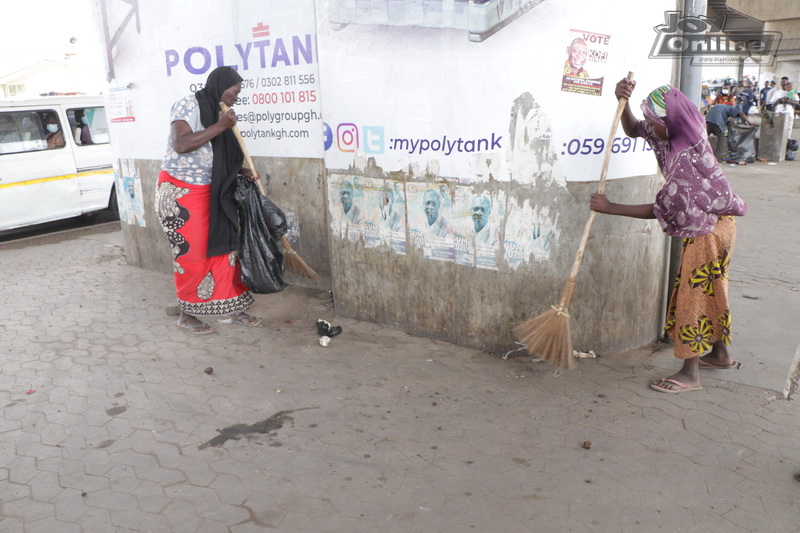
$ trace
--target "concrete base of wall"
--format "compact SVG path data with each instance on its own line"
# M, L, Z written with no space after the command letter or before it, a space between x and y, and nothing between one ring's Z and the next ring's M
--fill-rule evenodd
M331 247L334 299L337 312L349 317L391 325L416 335L438 338L463 346L499 353L515 348L512 331L514 326L543 312L558 303L578 250L580 238L589 215L588 198L597 189L597 183L567 183L566 188L533 189L513 184L491 184L519 203L559 206L560 236L553 246L548 260L526 262L513 269L499 248L496 271L427 258L421 248L415 247L409 234L406 254L400 254L387 245L367 247L363 235L358 240L334 232ZM657 222L598 215L595 220L570 307L573 347L580 351L619 352L649 344L661 335L660 326L664 308L663 293L668 243ZM663 182L661 177L647 177L613 180L607 187L608 197L624 203L650 203ZM439 184L414 182L423 190ZM406 209L405 218L415 216ZM506 230L505 221L501 226L501 235Z
M399 254L389 245L365 247L363 237L356 241L332 230L329 210L338 197L328 201L329 189L322 160L256 158L257 169L268 176L268 195L290 216L292 246L323 278L320 284L286 274L290 284L333 290L336 311L342 315L397 327L413 334L446 340L456 344L499 353L515 348L512 327L541 313L558 302L573 263L585 223L589 217L588 198L598 187L594 182L538 186L493 181L476 186L475 193L488 187L493 196L519 205L546 206L558 214L559 236L552 241L547 257L512 264L499 246L493 270L431 259L406 233L407 253ZM657 222L597 215L570 306L572 337L575 349L603 353L624 351L651 343L660 335L667 241ZM141 183L144 225L122 222L127 259L131 265L172 274L171 251L154 210L154 195L160 161L137 160L136 167ZM650 176L609 181L606 191L611 199L626 203L650 203L663 182L661 176ZM391 179L422 190L437 186L441 183L395 173L383 177L379 168L366 173L372 180ZM507 218L499 224L500 237L505 236ZM417 214L404 212L406 219Z
M294 285L330 289L329 232L325 214L325 190L322 179L324 168L321 159L260 158L256 157L254 161L260 173L265 176L269 196L287 215L290 225L289 236L292 247L323 279L318 283L286 272L286 281ZM141 198L135 198L135 204L141 206L142 216L131 217L129 222L121 215L127 262L133 266L173 274L171 249L155 212L155 189L162 161L136 160L135 165L141 184ZM128 200L122 199L123 210Z

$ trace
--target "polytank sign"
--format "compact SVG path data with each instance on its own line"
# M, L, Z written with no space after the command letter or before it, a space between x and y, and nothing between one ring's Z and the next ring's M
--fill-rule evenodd
M210 72L218 66L232 66L244 79L242 92L234 109L238 117L238 126L252 156L322 157L322 135L318 62L313 0L203 0L166 2L159 0L94 0L96 13L106 39L109 112L118 157L159 160L164 154L169 127L170 108L175 101L202 88Z

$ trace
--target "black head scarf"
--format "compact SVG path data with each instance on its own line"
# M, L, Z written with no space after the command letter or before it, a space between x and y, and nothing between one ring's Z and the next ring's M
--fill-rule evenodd
M244 156L232 129L228 129L211 140L213 152L208 247L207 256L211 257L228 253L237 249L236 238L238 219L235 203L233 199L237 174L242 166ZM228 89L242 82L244 80L232 67L218 67L210 73L203 89L195 93L199 106L201 123L206 129L218 121L222 94Z

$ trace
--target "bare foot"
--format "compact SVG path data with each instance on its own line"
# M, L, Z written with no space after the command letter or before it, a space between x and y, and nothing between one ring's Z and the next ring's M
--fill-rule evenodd
M727 347L722 341L717 341L713 346L711 351L706 355L700 358L700 367L703 368L721 369L738 368L742 365L734 360L733 361L728 352Z
M693 358L684 360L684 364L679 372L670 376L654 382L650 383L650 388L662 392L675 394L682 392L701 389L699 373L699 356Z
M197 318L182 311L181 311L176 325L180 329L193 334L205 334L213 332L213 328L201 321Z

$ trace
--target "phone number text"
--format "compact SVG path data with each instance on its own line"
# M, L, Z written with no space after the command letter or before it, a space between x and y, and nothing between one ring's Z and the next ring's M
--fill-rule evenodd
M241 96L236 102L243 105L253 104L260 105L302 103L312 103L317 101L317 97L316 90L301 90L297 91L256 92L248 96Z
M242 89L272 89L280 87L291 87L297 85L312 85L316 83L316 78L314 74L303 74L301 75L291 75L281 76L259 77L249 78L242 81ZM204 83L198 82L190 84L189 88L191 92L195 92L204 88Z
M602 138L596 138L578 139L576 138L562 144L563 150L560 155L595 155L603 152L606 144L606 140ZM639 138L631 138L626 136L615 138L611 148L612 153L624 153L642 151L652 151L652 149L645 139Z

